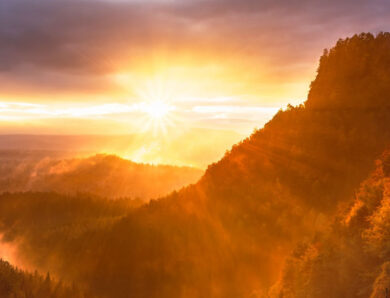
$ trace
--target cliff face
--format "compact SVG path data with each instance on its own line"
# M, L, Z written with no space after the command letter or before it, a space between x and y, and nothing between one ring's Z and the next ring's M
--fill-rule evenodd
M314 109L360 109L366 112L370 110L389 108L390 86L390 79L388 75L388 70L390 66L389 50L390 44L390 33L381 33L376 36L369 34L361 34L339 41L334 48L325 52L321 58L316 80L312 83L306 104L306 107Z

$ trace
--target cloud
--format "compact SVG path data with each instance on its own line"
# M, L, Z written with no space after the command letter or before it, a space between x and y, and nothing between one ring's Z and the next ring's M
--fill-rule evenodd
M111 92L116 88L108 77L122 68L134 69L145 63L156 59L166 64L197 60L197 65L187 66L194 68L212 64L222 65L227 73L237 71L247 74L241 79L253 82L268 78L279 82L290 81L299 74L311 72L322 48L331 46L337 38L361 31L386 29L389 24L389 4L382 0L365 1L361 0L336 1L280 0L241 0L155 1L114 1L72 0L68 1L50 0L3 0L0 5L0 84L10 92L17 92L22 85L29 90L53 92Z
M280 109L277 107L270 107L256 106L252 106L218 105L217 106L211 105L207 105L205 106L194 106L192 110L193 112L207 114L247 114L252 113L269 114L273 115Z
M148 114L150 109L149 105L145 103L124 104L118 103L111 103L96 105L89 105L65 107L61 105L54 106L56 105L33 104L21 102L0 102L0 119L16 119L18 120L52 118L85 118L83 119L105 116L124 114Z

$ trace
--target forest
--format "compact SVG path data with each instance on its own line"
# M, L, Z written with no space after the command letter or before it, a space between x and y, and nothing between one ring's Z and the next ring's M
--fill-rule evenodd
M0 290L4 297L47 297L226 298L381 297L390 285L390 33L363 33L340 41L321 56L316 77L311 84L307 99L303 104L282 109L263 127L227 151L223 158L209 166L203 176L185 169L175 172L176 178L161 181L167 188L156 186L150 168L145 185L133 184L134 176L128 173L115 156L96 156L86 160L47 163L27 190L17 179L13 188L13 177L24 179L23 174L13 176L1 175L0 185L4 185L0 200L0 230L3 246L13 248L8 260L0 262ZM71 172L53 175L52 170L70 166ZM148 202L138 203L136 197L151 198ZM199 178L198 182L179 189L186 184L192 183ZM113 163L112 171L106 170Z
M64 285L60 282L56 282L51 278L48 272L45 277L41 275L36 271L33 274L17 269L7 262L0 259L0 291L1 297L7 298L24 297L33 297L68 298L87 298L92 296L86 296L74 285L70 286Z

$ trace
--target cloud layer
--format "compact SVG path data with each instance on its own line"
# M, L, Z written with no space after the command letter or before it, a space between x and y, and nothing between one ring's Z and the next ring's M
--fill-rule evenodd
M317 60L323 48L332 45L338 37L343 37L354 32L386 30L390 24L388 20L390 7L384 0L310 1L303 0L281 1L230 0L168 1L94 1L73 0L69 1L49 0L3 0L0 5L0 84L10 93L20 93L29 90L49 92L113 92L117 87L108 77L122 69L157 68L162 65L181 64L189 68L203 67L212 65L225 71L216 74L226 80L232 79L237 72L247 74L242 79L253 84L257 79L260 86L264 81L282 83L291 82L306 76L313 70L313 62Z

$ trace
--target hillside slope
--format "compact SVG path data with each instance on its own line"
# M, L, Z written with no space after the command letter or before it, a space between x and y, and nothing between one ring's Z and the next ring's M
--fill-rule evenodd
M1 216L1 230L9 241L23 241L19 247L21 259L45 271L51 271L67 280L74 280L101 297L128 297L185 298L212 297L219 298L262 297L277 279L286 257L298 242L328 230L337 211L349 203L359 185L375 166L374 161L390 144L390 119L388 83L390 76L390 33L376 35L362 34L338 42L335 48L325 53L321 59L317 77L312 84L306 104L279 112L265 127L232 148L221 161L210 166L198 183L134 210L89 233L33 233L38 229L34 222L22 222L16 213L9 217ZM51 218L52 213L39 214L31 212L30 217ZM361 97L363 91L376 96Z

